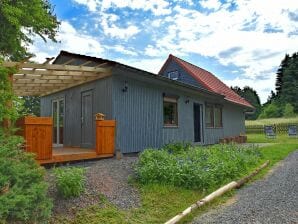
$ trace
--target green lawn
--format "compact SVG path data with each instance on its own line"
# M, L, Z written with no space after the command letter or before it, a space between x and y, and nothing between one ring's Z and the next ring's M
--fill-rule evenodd
M298 116L291 118L273 118L265 119L251 120L247 120L245 121L245 125L263 125L282 124L287 123L285 124L292 123L298 123Z
M142 207L136 209L124 210L119 209L109 203L106 199L102 199L104 206L102 207L94 206L79 212L74 220L68 220L61 217L58 219L52 220L52 223L132 223L162 223L182 211L190 205L205 196L208 192L203 192L168 186L164 186L156 184L142 186L137 185L140 190ZM291 139L286 136L280 136L273 140L268 140L262 135L248 135L248 142L269 142L276 143L268 146L262 147L263 157L261 163L267 160L270 160L270 165L255 178L260 178L267 173L270 168L277 162L285 158L290 153L297 149L298 149L298 139ZM227 200L233 193L232 191L223 196L206 206L197 210L180 222L182 223L186 223L196 216L209 209Z
M248 143L275 143L292 144L298 144L298 138L290 137L286 134L277 134L276 138L266 138L265 134L249 134L248 133L247 138Z

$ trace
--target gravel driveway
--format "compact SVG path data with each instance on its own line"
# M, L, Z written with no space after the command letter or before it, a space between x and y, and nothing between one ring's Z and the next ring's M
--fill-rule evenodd
M216 209L214 209L194 219L192 223L196 224L217 223L242 223L273 224L298 223L298 150L297 150L291 154L283 161L276 166L265 179L257 181L239 190L234 198L224 205Z
M53 211L54 215L62 215L68 217L73 217L78 210L94 205L98 205L101 206L100 195L104 195L110 202L119 208L123 209L127 209L139 206L140 202L139 193L137 189L128 183L128 177L133 174L132 166L137 161L137 157L125 157L120 160L116 160L115 158L107 159L103 159L95 161L89 161L74 164L70 166L86 167L86 190L80 197L68 199L64 199L59 195L55 186L55 180L51 169L47 170L46 178L49 184L49 195L53 200L54 206Z

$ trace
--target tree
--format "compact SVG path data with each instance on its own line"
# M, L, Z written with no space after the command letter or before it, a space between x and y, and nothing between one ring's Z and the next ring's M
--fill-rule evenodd
M47 0L1 0L0 3L0 55L6 59L19 60L31 55L27 50L27 45L33 43L34 34L40 36L45 42L48 37L51 41L56 41L55 36L57 32L59 24L54 14L53 16L53 8Z
M20 137L14 136L5 129L0 128L0 223L45 223L50 216L52 204L50 200L47 196L47 186L44 181L43 170L34 160L33 156L24 152L21 148L22 141ZM6 68L1 65L3 60L21 60L30 55L26 47L33 42L33 34L41 36L44 40L49 39L55 41L55 37L59 24L52 12L52 6L45 0L0 0L0 101L0 123L5 120L14 120L18 117L19 113L18 109L20 104L19 99L13 92L10 80L12 74L16 72L16 69L10 69Z
M261 112L261 106L260 99L256 91L250 87L246 86L242 89L240 87L236 86L235 87L231 87L231 89L235 91L235 92L246 100L250 103L255 107L255 113L251 114L247 114L246 113L245 118L249 120L256 119L258 119L257 118Z
M289 54L286 54L284 59L282 60L281 64L278 69L276 75L277 73L276 80L276 85L275 83L276 89L276 95L278 96L280 95L283 84L283 78L284 70L288 65L290 59Z
M283 113L283 116L289 118L289 117L293 117L295 116L294 109L294 108L291 104L287 103L285 106Z
M260 119L267 118L272 118L281 117L282 115L282 108L281 108L277 105L275 103L271 103L263 107L261 114L259 116Z
M281 90L279 95L278 98L281 103L284 104L288 103L291 104L294 108L295 113L298 113L298 85L298 57L297 53L294 53L290 58L288 61L287 67L285 67L283 71L282 84Z
M40 116L40 97L36 96L26 96L22 97L24 108L22 111L23 114L28 114L38 116Z
M1 66L1 60L21 60L32 54L28 52L26 47L33 42L33 34L38 35L46 41L46 38L56 42L55 36L57 32L59 24L55 15L52 15L53 10L48 1L38 0L1 0L0 3L0 80L0 123L5 119L12 120L16 120L18 113L18 107L12 107L8 106L9 102L20 105L19 100L13 93L11 84L8 77L15 72L13 69L8 69Z

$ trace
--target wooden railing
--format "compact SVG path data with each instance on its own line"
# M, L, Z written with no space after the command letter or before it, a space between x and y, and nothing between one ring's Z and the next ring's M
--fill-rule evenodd
M51 117L23 117L17 121L17 126L19 129L18 134L24 137L25 141L25 149L27 152L36 153L36 160L44 160L52 158L52 130L53 122Z
M116 121L114 120L97 120L96 123L96 153L99 155L110 154L114 154L115 146L115 133Z

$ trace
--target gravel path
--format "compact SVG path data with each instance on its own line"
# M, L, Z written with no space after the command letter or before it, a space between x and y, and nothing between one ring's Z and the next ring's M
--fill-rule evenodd
M85 162L74 164L72 166L86 167L86 190L79 198L66 199L62 198L57 192L55 185L55 180L51 169L47 170L47 174L46 178L49 184L49 196L53 198L54 206L53 211L54 215L64 214L62 216L73 217L78 210L84 208L94 205L101 205L100 200L100 195L104 195L111 203L122 209L128 209L134 207L138 207L140 203L139 193L137 189L128 183L128 177L133 174L132 166L136 161L138 157L125 157L121 160L111 159L104 159L95 161Z
M228 203L201 216L196 218L192 223L198 224L205 223L203 224L210 223L237 223L275 224L298 223L298 150L297 150L291 154L283 161L276 166L265 179L257 181L239 190L235 197Z

